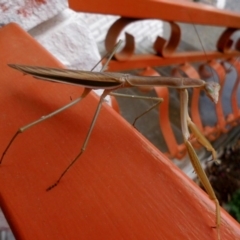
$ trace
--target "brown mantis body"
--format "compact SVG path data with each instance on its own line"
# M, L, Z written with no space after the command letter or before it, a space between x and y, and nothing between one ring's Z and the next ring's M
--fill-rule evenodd
M180 91L181 111L181 121L184 140L192 163L197 174L204 186L210 197L216 204L216 227L219 228L220 222L220 216L219 203L209 182L203 170L196 154L189 140L190 135L188 129L188 127L197 138L199 142L212 152L213 158L216 161L216 155L215 151L205 137L198 132L196 127L188 115L187 107L188 103L188 94L186 89L198 87L203 88L209 97L216 103L218 100L218 92L220 88L218 84L211 82L207 83L203 80L187 78L157 77L144 77L129 75L131 74L93 72L73 70L42 67L29 66L14 64L9 64L9 66L27 74L33 75L35 78L53 82L71 84L85 87L84 91L80 97L63 107L23 127L21 127L13 137L6 148L1 158L0 163L2 162L4 156L18 134L23 132L35 125L55 115L76 104L88 95L92 89L101 89L105 90L102 94L97 108L85 140L80 152L70 164L63 172L54 184L47 188L48 191L57 186L62 178L71 167L79 158L86 149L90 136L93 129L105 97L108 95L114 95L113 91L120 88L126 88L140 86L164 86L178 89ZM158 100L158 105L162 100L157 98L153 100Z

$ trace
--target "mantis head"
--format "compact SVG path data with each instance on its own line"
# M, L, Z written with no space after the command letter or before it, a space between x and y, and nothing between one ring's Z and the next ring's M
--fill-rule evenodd
M219 96L220 86L218 83L212 82L206 82L206 85L205 83L204 89L208 97L216 104L218 101Z

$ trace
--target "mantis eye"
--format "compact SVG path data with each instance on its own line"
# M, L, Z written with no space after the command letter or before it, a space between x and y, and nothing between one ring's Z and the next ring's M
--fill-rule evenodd
M220 87L221 86L217 83L213 82L206 82L205 87L206 88L204 88L207 95L215 104L218 102Z

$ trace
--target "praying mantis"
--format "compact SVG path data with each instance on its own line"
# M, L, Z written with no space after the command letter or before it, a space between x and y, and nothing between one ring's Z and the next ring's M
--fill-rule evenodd
M76 104L86 97L94 89L102 89L104 90L101 96L91 124L88 132L80 152L79 153L62 173L55 183L48 187L47 192L57 186L63 177L80 157L86 149L88 143L104 99L108 95L117 95L114 90L122 88L128 88L138 86L165 86L178 89L180 93L181 119L181 124L184 141L190 157L190 159L197 174L209 195L210 199L214 201L216 206L216 226L218 233L218 238L220 238L218 229L220 225L220 209L218 201L212 188L203 170L196 154L189 140L190 136L188 128L190 129L197 139L207 150L211 151L214 160L216 161L216 152L206 138L198 131L196 126L191 120L188 114L188 95L187 88L202 88L214 103L217 103L218 99L218 94L220 87L217 83L211 82L207 82L198 79L165 77L150 77L134 76L129 74L115 73L103 73L104 70L108 63L107 61L101 71L102 72L94 72L52 68L31 66L15 64L9 64L9 66L25 74L29 74L38 79L54 82L83 86L84 90L81 96L70 103L55 111L27 125L20 128L13 137L7 146L0 159L0 163L2 163L4 157L10 147L18 135L37 124L46 120ZM158 101L156 105L160 104L162 100L158 98L153 99ZM117 50L120 44L118 44L114 49L113 53Z

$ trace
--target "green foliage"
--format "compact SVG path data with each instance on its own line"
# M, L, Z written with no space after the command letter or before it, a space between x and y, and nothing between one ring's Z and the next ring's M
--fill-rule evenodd
M234 193L230 202L228 202L227 206L229 214L230 213L239 223L240 221L240 189L238 190Z

